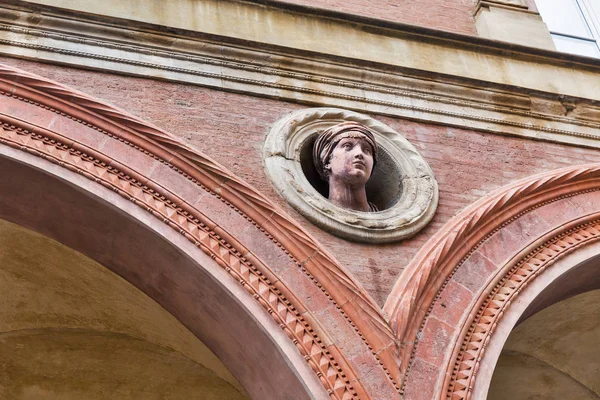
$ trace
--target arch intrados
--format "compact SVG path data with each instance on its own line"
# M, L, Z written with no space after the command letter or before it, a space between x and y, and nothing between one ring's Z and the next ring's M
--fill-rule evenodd
M86 178L35 156L0 145L0 218L25 226L73 248L107 267L140 289L178 319L212 350L230 370L253 398L313 398L328 397L309 366L286 335L243 287L234 280L211 258L174 230L131 202Z
M487 343L485 352L479 362L476 379L473 386L473 391L468 398L474 399L483 399L487 397L493 374L503 348L513 329L528 318L554 304L579 294L593 290L600 289L600 276L598 264L600 260L600 242L596 241L560 258L521 291L518 296L503 313L494 330L493 339Z
M533 315L554 304L580 294L590 291L600 289L600 270L598 266L600 262L600 246L593 250L594 245L590 245L590 249L585 252L598 250L597 254L568 270L543 289L527 307L522 314L516 324L515 327ZM571 260L560 262L568 264Z

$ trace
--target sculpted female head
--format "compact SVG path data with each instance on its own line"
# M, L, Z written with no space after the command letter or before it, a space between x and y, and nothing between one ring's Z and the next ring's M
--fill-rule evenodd
M367 201L365 186L372 173L377 160L377 146L372 132L364 125L354 122L344 122L331 127L320 134L313 147L313 160L320 177L329 184L329 200L341 207L361 211L377 211L376 207Z

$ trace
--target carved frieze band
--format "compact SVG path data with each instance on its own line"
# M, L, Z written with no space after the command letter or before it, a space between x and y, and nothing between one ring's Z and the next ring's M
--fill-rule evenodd
M345 362L334 356L307 321L300 315L293 303L267 276L268 272L257 266L259 260L250 260L248 255L244 256L230 243L209 226L214 225L201 215L194 215L177 206L178 202L161 193L161 191L142 183L121 170L112 166L111 160L90 149L76 149L67 145L50 132L44 132L40 127L35 127L36 134L15 120L10 120L5 116L0 116L0 143L34 154L93 180L112 190L146 210L178 231L213 259L249 292L268 312L294 343L330 394L331 398L338 399L360 398L354 386L359 382L351 383L348 375L345 371ZM0 92L3 96L9 94Z
M451 400L470 400L480 361L484 355L487 343L490 339L499 320L521 291L533 280L542 273L558 259L584 245L600 239L600 221L596 220L566 231L545 242L525 257L514 264L505 275L501 277L480 306L470 321L458 353L455 358L452 367L448 372L450 379L445 397Z
M449 78L437 79L381 70L373 66L353 65L358 60L332 62L316 55L300 59L294 54L281 50L269 52L262 48L247 48L190 37L171 37L162 33L121 29L117 22L108 20L100 31L94 22L70 19L66 20L38 13L32 20L28 11L0 7L0 31L6 32L0 40L0 54L37 59L134 75L146 76L236 91L373 113L378 113L467 128L600 148L600 109L589 102L572 99L551 99L484 84L478 86L471 82L453 81ZM36 20L35 26L27 22Z

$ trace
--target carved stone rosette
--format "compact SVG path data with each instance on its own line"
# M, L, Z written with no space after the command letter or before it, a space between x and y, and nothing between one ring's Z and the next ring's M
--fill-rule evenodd
M434 215L438 201L438 186L429 165L414 147L400 134L388 126L365 115L350 111L333 108L312 108L291 113L274 124L267 137L264 148L264 153L266 173L282 196L298 211L309 220L323 229L337 236L354 241L370 243L388 243L411 237L424 227ZM320 132L343 121L353 121L361 123L373 131L380 151L380 161L367 186L367 191L380 197L379 212L359 212L338 207L333 204L321 193L309 179L307 171L312 161L306 159L315 137Z

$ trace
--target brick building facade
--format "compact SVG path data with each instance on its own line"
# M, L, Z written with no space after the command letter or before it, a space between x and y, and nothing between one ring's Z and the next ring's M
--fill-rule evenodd
M271 1L213 0L84 2L64 0L8 1L0 5L0 242L2 250L3 357L0 391L7 398L405 399L566 398L565 393L588 399L598 395L599 275L596 264L600 232L600 85L598 60L554 51L552 37L532 1ZM265 141L273 126L291 113L324 107L353 111L386 125L410 142L430 167L439 191L434 217L412 236L385 244L348 240L314 224L288 202L265 172Z

